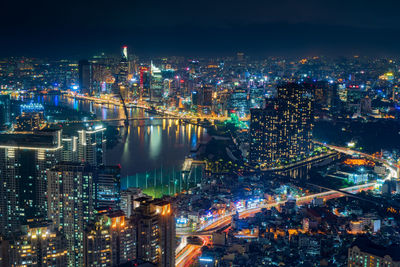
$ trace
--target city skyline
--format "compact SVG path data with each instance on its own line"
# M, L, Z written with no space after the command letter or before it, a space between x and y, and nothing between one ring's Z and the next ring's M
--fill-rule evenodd
M22 1L1 3L0 44L0 267L68 267L189 267L264 266L400 267L400 48L399 2L319 0L296 1L292 0L206 1L76 1Z

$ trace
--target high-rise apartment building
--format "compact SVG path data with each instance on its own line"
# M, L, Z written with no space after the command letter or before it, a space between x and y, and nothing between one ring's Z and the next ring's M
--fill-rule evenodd
M279 120L278 150L281 158L287 162L296 160L302 157L308 156L313 146L312 140L313 118L313 98L311 85L307 84L289 83L278 87L278 106L280 119Z
M66 267L68 266L67 255L67 246L65 238L59 231L55 230L50 221L40 220L36 219L30 221L21 227L21 231L16 232L8 238L0 241L0 250L4 253L0 262L0 266L35 266L42 267L49 266Z
M94 204L93 183L95 172L91 166L78 163L71 163L63 162L55 166L47 172L47 185L48 213L48 218L53 221L55 227L65 235L68 246L68 256L69 266L82 266L83 260L83 232L89 221L92 218L94 210Z
M136 259L136 229L134 224L126 217L122 211L113 211L109 212L105 211L101 211L91 223L87 227L84 234L84 266L111 266L118 266L120 265Z
M135 206L135 200L141 197L145 196L141 189L136 187L130 187L125 190L121 191L121 204L120 202L121 209L125 214L129 219L133 214L136 207Z
M16 118L15 130L18 131L29 131L40 130L42 127L44 123L43 113L24 113L22 114Z
M266 163L271 164L281 158L278 152L278 129L279 125L278 106L276 100L267 99L265 105L263 109L251 109L250 146L249 160L252 164L257 165Z
M254 165L263 165L286 164L308 156L312 149L313 110L313 97L311 93L310 86L306 84L289 83L278 87L278 94L275 99L267 99L264 109L251 109L250 142L250 151L249 160Z
M105 157L106 141L104 131L105 133L106 128L100 125L92 127L86 129L78 130L78 161L87 163L93 166L99 166L105 163Z
M0 235L7 235L18 229L21 224L29 218L46 215L47 203L46 197L47 187L46 181L47 177L46 171L53 167L60 160L62 147L61 144L61 130L43 130L35 133L30 132L6 134L0 134L0 185L0 223Z
M383 266L392 267L400 267L400 246L395 244L387 247L375 243L370 240L366 237L358 237L351 246L348 250L348 267L362 267L366 266L379 267Z
M160 199L156 199L152 200L148 198L144 197L136 200L135 205L134 217L137 229L137 258L157 264L159 266L175 266L175 234L175 219L172 207L170 202Z
M62 139L62 146L63 146L61 158L62 161L75 162L79 161L78 160L78 137L76 136L63 136Z

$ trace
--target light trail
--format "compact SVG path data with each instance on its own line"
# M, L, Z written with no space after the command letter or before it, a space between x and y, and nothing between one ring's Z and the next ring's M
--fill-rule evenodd
M388 175L386 176L384 180L389 180L393 178L399 178L398 176L398 172L397 167L393 167L391 163L387 160L382 159L372 155L354 150L350 149L351 148L335 146L323 143L316 141L313 142L327 147L342 153L345 154L353 156L353 155L358 154L362 156L367 158L371 158L382 163L389 171Z
M296 198L296 203L302 205L310 202L315 198L322 198L326 200L342 197L346 195L345 193L356 193L362 191L375 189L377 182L372 182L370 183L353 186L341 189L342 193L336 190L329 190L325 192L313 194ZM207 238L202 235L210 235L214 232L230 224L234 213L232 212L219 217L205 224L199 228L197 232L188 235L196 235L198 232L200 238ZM398 178L398 173L391 163L386 160L383 160L371 155L346 148L328 145L316 142L339 152L350 155L358 154L365 157L380 161L389 171L384 180L395 178ZM189 245L184 248L184 253L177 253L177 266L189 266L200 253L201 251L201 246ZM246 209L239 212L239 217L242 218L248 217L260 212L263 207L269 209L283 204L287 201L279 201L277 202L264 204L258 207Z
M200 238L208 238L203 235L210 235L220 229L227 226L231 223L232 217L235 213L231 212L231 213L221 216L214 220L207 223L199 228L198 232L192 233L186 235L192 236L196 236L197 233ZM200 253L202 246L198 246L189 244L182 250L177 254L176 262L176 266L189 266ZM318 198L322 197L326 200L337 198L345 196L345 194L334 190L331 190L324 192L296 198L296 204L305 204L311 202L314 198ZM260 212L263 207L269 209L273 207L277 207L284 204L286 200L284 201L279 201L277 202L264 204L258 207L249 208L239 212L239 217L244 218L252 216L255 214ZM375 188L376 183L366 183L368 184L359 185L346 188L342 189L343 192L351 193L355 193L364 190L370 190Z

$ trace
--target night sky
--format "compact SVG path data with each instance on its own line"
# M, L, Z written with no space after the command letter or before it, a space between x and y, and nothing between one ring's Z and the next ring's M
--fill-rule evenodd
M227 55L242 51L250 55L317 55L324 54L341 55L354 53L380 55L400 55L400 1L355 0L313 0L309 1L291 0L246 0L242 1L228 0L179 1L175 0L157 1L152 0L110 1L94 0L87 1L67 0L25 1L5 0L0 3L0 56L21 56L80 57L89 56L102 51L109 52L117 52L121 45L126 44L137 54L150 55Z

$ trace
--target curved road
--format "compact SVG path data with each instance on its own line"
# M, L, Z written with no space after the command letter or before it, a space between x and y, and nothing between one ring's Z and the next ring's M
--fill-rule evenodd
M208 244L211 241L205 235L207 234L212 235L212 233L230 224L233 213L229 213L211 221L200 227L197 232L199 232L199 236L203 241L203 246ZM176 258L176 266L189 266L194 261L196 257L200 255L202 246L198 245L186 244L188 245L178 247ZM393 167L391 163L368 154L341 147L324 144L317 142L315 142L342 153L351 155L358 154L382 162L389 172L385 179L386 180L394 178L398 178L397 168ZM325 200L341 197L345 195L335 190L331 190L324 192L310 195L296 198L296 204L305 204L311 202L314 198L318 198L322 197ZM242 218L251 216L261 211L262 208L269 208L276 207L285 203L287 201L279 201L277 202L264 204L259 207L246 209L240 212L239 215ZM343 192L354 193L366 190L371 190L376 187L376 182L374 182L341 189ZM194 235L196 233L186 234L187 235ZM181 234L184 238L185 234Z

